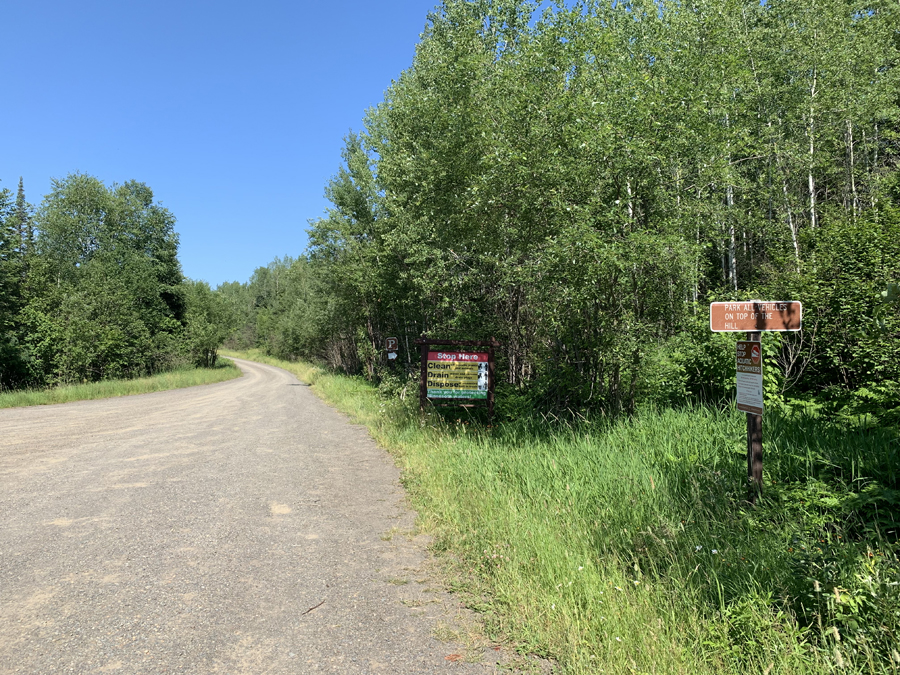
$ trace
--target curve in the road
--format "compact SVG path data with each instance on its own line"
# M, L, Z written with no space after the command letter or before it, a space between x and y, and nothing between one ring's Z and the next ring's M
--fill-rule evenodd
M422 542L383 534L412 524L395 467L364 431L324 404L290 374L273 367L235 359L245 376L229 382L138 396L0 411L0 673L302 673L311 672L378 673L483 672L486 666L446 660L458 648L436 641L431 632L449 606L444 594L427 589Z

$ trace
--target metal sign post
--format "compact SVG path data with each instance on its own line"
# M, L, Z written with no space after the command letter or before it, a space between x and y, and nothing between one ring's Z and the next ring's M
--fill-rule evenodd
M746 302L717 302L710 305L710 329L714 332L747 332L747 340L737 342L736 362L737 408L745 412L747 417L747 454L748 500L754 505L763 491L763 460L762 429L763 399L762 376L761 331L792 332L802 330L802 303L798 301L765 301L755 300Z
M462 407L477 407L480 402L486 403L490 424L494 415L495 359L495 348L501 345L493 339L489 342L478 341L428 339L423 337L415 341L421 348L420 367L420 409L424 410L427 401L438 407L457 406ZM455 347L488 347L486 352L450 349ZM457 403L434 403L438 400L464 401ZM431 351L430 347L443 346L443 350Z

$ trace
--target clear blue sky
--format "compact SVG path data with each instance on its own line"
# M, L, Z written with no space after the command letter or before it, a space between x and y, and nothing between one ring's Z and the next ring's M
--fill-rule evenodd
M51 180L79 170L110 183L135 179L149 184L158 200L175 214L181 241L180 255L185 275L212 283L247 280L254 269L281 255L298 255L305 249L307 220L321 215L327 205L323 186L339 167L342 139L350 129L359 130L366 109L382 101L385 89L412 61L416 43L436 0L338 1L327 2L264 0L253 2L195 0L127 2L120 0L32 0L3 3L0 45L4 93L0 110L0 186L14 191L22 175L28 200L36 205L49 190Z

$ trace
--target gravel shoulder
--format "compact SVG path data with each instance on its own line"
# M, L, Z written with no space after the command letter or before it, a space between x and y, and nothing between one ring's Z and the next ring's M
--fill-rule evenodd
M324 404L290 374L271 366L235 359L245 376L224 383L130 397L0 411L0 673L445 673L483 673L495 670L490 648L480 663L465 662L466 646L435 639L461 619L456 605L429 573L424 538L391 535L412 530L414 521L392 461L361 428Z

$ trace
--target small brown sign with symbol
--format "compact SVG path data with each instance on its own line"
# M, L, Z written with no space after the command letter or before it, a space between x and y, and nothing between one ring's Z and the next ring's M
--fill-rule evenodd
M394 337L387 337L385 343L385 347L386 351L391 352L395 352L398 350L399 342L398 338Z

